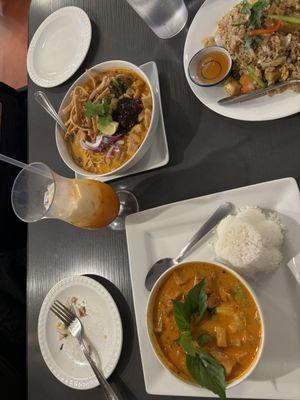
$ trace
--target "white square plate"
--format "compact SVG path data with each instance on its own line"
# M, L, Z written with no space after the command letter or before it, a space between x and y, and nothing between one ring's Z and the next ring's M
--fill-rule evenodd
M293 259L294 273L299 271L299 260L297 265L297 254L300 250L300 207L298 186L294 178L286 178L188 200L163 206L131 215L126 220L126 229L132 286L139 341L146 389L149 394L206 397L216 397L205 389L187 384L179 380L160 365L150 346L146 329L146 305L149 294L144 285L144 280L148 269L154 262L163 257L174 256L199 227L223 201L230 201L237 207L248 205L257 205L262 208L276 210L286 228L285 260ZM260 302L264 313L266 326L266 338L265 349L259 364L253 373L241 384L227 391L228 398L283 399L300 400L300 287L287 265L282 265L280 268L260 281L252 284ZM206 242L196 248L186 260L214 260L213 248Z
M123 172L116 174L103 177L89 177L92 179L100 180L103 182L110 181L118 178L153 169L161 167L167 164L169 160L169 154L162 109L160 91L158 72L157 67L155 62L151 61L139 66L147 76L152 84L157 97L159 108L159 117L156 132L149 150L139 162L131 168ZM78 179L87 177L75 172L75 177Z

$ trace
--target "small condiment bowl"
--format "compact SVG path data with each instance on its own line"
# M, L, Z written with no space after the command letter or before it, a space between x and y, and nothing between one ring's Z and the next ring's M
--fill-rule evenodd
M255 294L250 285L236 272L227 266L218 262L212 261L203 261L189 261L177 264L173 266L163 273L156 282L151 291L148 300L146 310L146 323L148 336L152 349L160 364L170 372L175 377L189 384L199 386L198 384L186 380L182 377L180 377L173 371L171 366L172 364L164 355L156 339L153 324L153 314L154 302L157 294L165 281L175 270L179 270L186 264L202 262L214 264L217 267L227 271L238 279L246 288L255 302L259 315L261 323L261 342L255 358L252 363L244 373L232 381L226 384L226 390L234 387L242 382L253 372L260 360L263 352L265 339L265 325L262 310Z
M218 85L226 79L230 73L232 68L232 59L229 52L223 47L219 46L211 46L202 49L195 54L191 59L188 66L188 73L189 77L192 81L194 83L199 86L204 87L212 87ZM215 52L223 54L226 57L228 62L228 66L224 73L215 81L211 82L207 81L207 82L201 80L197 73L197 67L202 58L212 53L217 53Z

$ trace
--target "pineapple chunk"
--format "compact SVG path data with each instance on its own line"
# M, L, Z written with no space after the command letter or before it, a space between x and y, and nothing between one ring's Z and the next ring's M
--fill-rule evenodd
M219 347L227 347L227 341L226 332L225 328L218 326L216 326L215 331L216 331L216 335L217 345Z
M233 316L235 313L235 311L232 305L230 304L223 304L218 307L217 308L217 314L219 314L225 316Z

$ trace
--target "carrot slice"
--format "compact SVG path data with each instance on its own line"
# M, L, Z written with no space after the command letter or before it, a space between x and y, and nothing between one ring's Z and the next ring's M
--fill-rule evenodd
M257 29L249 31L245 34L248 36L259 36L271 34L278 31L281 27L282 25L282 21L278 21L273 27L267 28Z
M244 73L244 74L241 75L239 82L240 83L242 87L241 88L241 92L243 93L247 93L253 90L254 88L252 83L248 75Z

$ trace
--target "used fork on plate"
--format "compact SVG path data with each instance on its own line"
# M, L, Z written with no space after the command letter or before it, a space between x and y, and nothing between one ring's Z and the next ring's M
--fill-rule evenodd
M68 327L70 334L78 340L81 349L94 372L100 384L103 388L106 396L108 400L120 400L108 382L91 357L86 347L82 337L83 328L80 319L63 304L60 301L56 300L49 309Z

